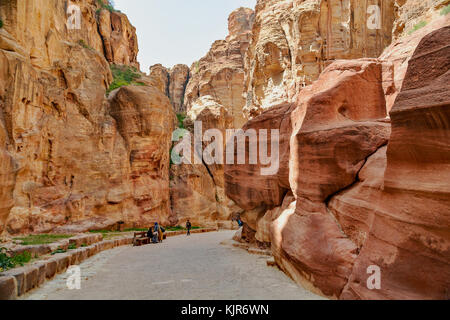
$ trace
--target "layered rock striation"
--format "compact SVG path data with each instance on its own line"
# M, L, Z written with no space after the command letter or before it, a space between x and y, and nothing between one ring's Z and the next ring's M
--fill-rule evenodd
M338 60L327 67L313 84L298 91L295 102L273 106L247 123L245 129L280 128L280 169L277 174L267 177L260 176L259 165L229 165L225 167L226 194L246 211L240 215L245 224L240 240L263 246L270 245L277 264L296 281L322 295L339 299L447 299L450 282L448 252L450 221L446 213L450 211L448 192L448 123L449 21L445 16L431 22L425 27L392 43L378 59ZM381 288L369 290L370 271L374 267L381 271Z

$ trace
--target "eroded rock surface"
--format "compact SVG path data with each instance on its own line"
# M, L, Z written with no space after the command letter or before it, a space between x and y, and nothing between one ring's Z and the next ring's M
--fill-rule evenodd
M258 0L255 13L255 22L253 26L251 43L245 59L245 85L244 90L248 96L245 111L246 117L250 118L258 114L263 110L277 104L295 101L296 95L304 87L317 80L322 71L331 63L338 59L350 59L368 57L378 57L386 46L391 43L392 28L394 21L394 0L383 1L380 11L379 19L380 25L368 28L368 21L371 16L369 7L372 3L355 0L333 0L329 1L319 0L290 0L286 1L268 0Z
M188 111L196 105L198 99L204 96L210 96L219 104L224 106L234 119L233 124L235 128L240 128L245 122L242 112L245 102L243 95L244 67L244 56L249 44L251 36L251 29L253 24L254 14L253 10L246 8L239 8L230 14L229 21L229 36L224 40L219 40L214 43L207 55L191 66L191 78L187 86L184 101Z
M283 105L274 106L248 122L244 128L256 127L257 122L267 129L274 127L273 122L264 122L268 114L276 114L288 116L290 125L285 134L290 137L288 165L281 163L280 168L287 167L289 181L283 192L293 192L294 199L280 193L280 176L262 178L256 170L238 170L232 166L226 166L226 190L230 197L246 211L241 215L246 227L235 239L259 245L270 242L277 264L297 282L322 295L343 299L447 299L450 278L448 271L449 226L448 165L448 95L448 56L449 22L446 17L441 17L415 33L395 41L383 54L380 59L339 60L326 68L317 81L301 90L290 112L282 112ZM369 290L367 284L369 266L381 267L381 290ZM261 179L272 184L252 183ZM267 224L271 232L267 236Z
M184 98L186 87L190 78L190 70L188 66L182 64L178 64L171 69L169 73L169 97L174 109L175 113L181 113L186 112L186 110L184 102Z
M445 27L431 33L421 41L409 63L402 89L390 113L392 120L392 134L387 148L374 155L366 165L363 180L351 189L336 197L332 206L336 214L346 229L356 220L352 228L359 233L365 235L366 239L357 260L351 277L341 297L348 299L358 298L367 299L375 298L392 299L447 299L450 282L449 264L450 228L450 187L449 182L450 100L449 90L450 76L450 27ZM366 277L365 272L368 265L376 265L381 268L383 279L382 289L375 292L367 289L363 281Z

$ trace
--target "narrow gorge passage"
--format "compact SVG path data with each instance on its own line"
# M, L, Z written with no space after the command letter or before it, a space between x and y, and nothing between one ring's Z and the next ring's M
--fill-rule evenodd
M232 238L233 230L201 234L195 234L190 237L181 236L169 238L161 244L138 247L122 247L106 251L80 264L82 277L81 290L68 290L66 284L68 275L63 273L36 290L23 297L23 299L53 300L140 299L148 300L213 299L227 300L258 299L313 300L322 298L300 287L278 269L266 265L267 256L249 255L246 250L220 245L223 241Z

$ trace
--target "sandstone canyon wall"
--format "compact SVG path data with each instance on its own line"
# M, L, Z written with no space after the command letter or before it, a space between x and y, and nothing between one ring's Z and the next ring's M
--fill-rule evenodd
M271 249L278 266L296 281L322 295L338 299L448 299L450 283L450 175L449 16L442 13L450 0L368 0L258 0L255 10L240 8L230 14L227 39L214 42L208 54L190 67L178 64L169 70L161 65L151 66L149 76L139 73L138 83L108 92L113 79L110 64L139 68L136 32L124 13L105 9L97 0L72 1L81 8L82 24L80 30L67 30L67 0L0 0L0 115L0 235L49 232L76 232L110 227L120 221L131 227L146 227L154 221L169 225L182 224L189 218L194 225L233 228L232 218L240 216L246 224L235 239ZM213 128L223 132L231 128L280 130L280 162L277 174L261 176L262 165L170 164L172 130L178 125L193 133L195 120L203 123L202 133ZM368 266L378 266L381 271L381 290L369 290L366 283ZM368 28L374 4L380 7L380 28Z
M239 8L230 14L228 27L229 31L228 37L224 40L219 40L214 43L207 55L191 66L191 78L187 86L184 100L187 111L193 109L202 108L202 100L206 99L213 100L218 105L222 105L233 118L233 127L240 128L245 122L242 112L245 102L243 95L244 63L244 57L250 42L251 34L251 30L254 18L254 14L253 10L246 8Z
M316 80L321 73L329 64L338 59L348 59L366 57L377 57L382 53L383 49L391 43L395 4L394 0L381 1L337 0L290 0L286 1L268 0L258 0L256 7L256 16L253 28L251 44L246 56L245 90L247 97L245 112L248 118L259 114L263 110L277 104L295 101L296 94L304 87ZM379 21L380 25L374 26L369 25L370 11L375 4L380 8Z
M150 76L159 79L162 84L161 90L165 93L170 100L174 111L178 114L186 114L186 107L184 103L184 97L187 85L190 79L190 70L188 66L181 64L176 64L173 68L169 69L165 67L160 64L157 64L150 67Z
M0 32L0 201L0 233L74 232L107 227L119 221L131 226L146 226L156 220L166 223L171 223L169 191L169 149L174 115L168 98L155 86L125 87L111 93L108 101L105 92L112 80L109 62L137 67L137 43L135 31L124 14L103 9L96 0L73 1L81 10L81 30L69 30L66 26L68 1L54 0L1 0L0 5L0 16L3 22Z
M244 56L249 44L254 15L253 10L246 8L239 8L231 13L228 20L229 35L226 39L214 42L210 50L205 57L194 63L191 68L189 81L186 87L184 102L186 117L183 126L193 133L195 121L202 123L202 132L212 129L219 129L226 138L226 129L241 128L245 121L242 112L245 102L243 94L244 66ZM180 218L180 223L184 223L189 218L194 224L227 228L234 228L238 225L232 222L233 218L238 216L242 209L236 206L234 202L225 195L224 186L224 170L221 164L210 165L204 164L172 165L172 171L171 192L172 208L175 215ZM227 141L223 141L224 147Z
M225 193L246 211L240 215L245 224L240 240L271 248L278 266L299 283L322 295L342 299L448 299L449 275L450 212L448 176L449 167L449 80L449 17L440 14L424 27L397 39L376 59L338 60L325 67L310 86L296 86L290 99L283 97L290 87L279 81L283 99L274 99L263 108L253 100L247 100L257 110L243 129L280 129L280 169L277 174L269 177L260 175L260 165L226 165L225 170ZM263 31L268 21L258 26L266 15L290 16L297 9L294 3L276 1L258 1L255 29ZM381 271L381 290L369 290L367 284L369 266L378 266ZM279 65L277 60L270 60L269 50L260 56L268 66ZM399 25L404 15L387 19L389 26ZM389 41L382 46L374 48L373 54L380 53ZM400 5L414 7L414 1L403 1ZM434 1L428 8L437 8L440 1ZM249 60L259 69L257 58ZM283 57L276 48L274 57ZM272 87L268 92L272 94L279 92ZM253 41L247 55L252 54ZM271 10L263 11L269 5L273 6Z

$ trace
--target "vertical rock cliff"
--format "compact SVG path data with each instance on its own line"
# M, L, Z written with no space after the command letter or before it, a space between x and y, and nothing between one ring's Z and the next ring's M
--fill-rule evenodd
M244 56L249 44L251 36L251 30L254 18L254 14L253 10L246 8L239 8L230 14L228 22L229 36L224 40L219 40L214 43L207 55L191 66L191 78L187 86L184 102L188 111L202 104L201 100L206 99L213 100L219 105L223 106L233 119L233 127L240 128L245 122L242 112L245 102L243 95L244 63Z
M130 226L146 226L155 220L169 224L171 214L169 202L168 178L170 138L174 115L167 97L155 87L143 86L117 89L107 101L105 93L113 79L109 63L124 64L129 68L137 66L137 42L134 28L124 14L104 9L97 0L74 1L80 10L80 29L69 29L67 25L69 2L56 0L15 0L11 1L1 0L0 5L0 16L3 22L0 32L0 184L1 191L0 220L0 233L59 232L72 232L108 227L121 220ZM145 109L153 105L153 111Z
M290 0L286 1L268 0L258 0L257 2L251 43L245 59L245 90L247 97L245 112L247 117L251 117L276 104L295 101L296 94L304 87L312 83L329 64L338 59L347 59L367 57L378 57L386 46L390 45L394 18L394 0L383 1L333 0ZM378 5L377 9L373 9L373 5ZM375 18L374 13L377 20L367 21Z
M254 16L253 10L246 8L239 8L230 14L228 22L229 36L224 40L219 40L214 43L207 55L192 65L184 99L184 105L187 112L184 124L189 131L194 132L194 121L202 122L202 133L210 129L219 129L226 138L226 129L241 128L245 121L242 112L245 102L243 95L244 66L243 59L249 43ZM237 226L230 221L243 210L225 195L224 186L224 169L222 164L209 165L205 163L198 165L173 165L171 187L172 209L182 224L188 217L194 224L231 228ZM223 141L224 147L227 141ZM173 101L178 101L174 97Z

